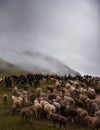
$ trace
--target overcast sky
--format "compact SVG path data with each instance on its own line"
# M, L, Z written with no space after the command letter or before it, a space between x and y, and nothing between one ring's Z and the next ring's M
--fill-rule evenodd
M100 30L99 25L100 27L99 14L100 4L99 0L0 0L0 58L10 61L15 62L22 60L20 57L24 51L37 51L54 56L61 61L75 70L83 74L100 75L100 53L99 55L100 47Z

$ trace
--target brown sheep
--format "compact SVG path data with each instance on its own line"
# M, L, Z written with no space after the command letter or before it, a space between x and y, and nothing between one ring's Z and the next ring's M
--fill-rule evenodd
M38 87L36 90L37 97L40 97L42 90L42 88Z
M56 99L56 94L54 93L50 93L48 96L48 98L49 100Z
M100 117L95 117L97 116L93 117L92 117L88 115L85 117L85 120L87 123L90 128L91 126L91 130L96 130L94 129L99 130L100 126Z
M19 109L21 106L20 102L17 102L17 101L12 104L12 109L11 107L13 115L15 115L16 112L20 110Z
M7 104L8 100L8 96L5 92L2 96L3 104Z
M51 85L47 86L47 89L51 91L49 92L53 92L54 88L53 85Z
M21 110L21 114L22 120L27 121L25 120L29 120L29 122L34 115L34 106L33 105L29 107L25 107Z
M91 99L95 99L96 95L96 93L94 89L90 88L88 88L87 93L88 97Z
M94 115L100 117L100 110L99 110L97 111L96 111Z
M18 109L16 104L14 103L12 106L11 110L13 115L15 115L15 114L17 110Z
M79 99L84 102L85 102L88 97L87 95L83 94L79 94Z
M13 90L12 88L13 95L16 95L14 96L18 95L19 91L17 86L14 86Z
M53 123L55 127L57 123L61 129L62 125L66 130L66 124L67 120L66 117L62 116L62 115L50 113L49 117L50 116L49 118L53 121Z
M84 124L84 120L85 118L88 114L86 110L81 108L76 108L77 110L78 118L78 122L79 120L80 124Z
M75 103L74 99L72 97L68 96L64 96L64 99L65 103L69 103L74 105Z
M79 116L83 118L88 115L87 111L86 110L81 108L77 108L77 112Z

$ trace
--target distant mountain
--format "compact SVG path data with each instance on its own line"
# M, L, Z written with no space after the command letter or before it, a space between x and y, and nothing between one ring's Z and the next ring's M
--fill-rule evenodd
M51 74L66 75L71 75L73 76L80 75L80 73L72 69L63 63L52 56L42 53L38 52L34 52L26 51L27 52L23 52L23 53L20 57L19 63L15 64L14 62L10 63L2 59L0 59L0 72L14 73L25 72L37 73L46 74Z
M55 74L64 75L71 75L73 76L80 75L80 73L72 69L57 59L52 56L42 53L38 52L33 52L27 51L23 53L24 55L29 57L35 62L32 62L32 67L31 65L29 69L27 68L28 64L25 66L24 64L24 68L29 70L30 72L30 70L34 72L34 71L38 73L45 73L43 74L48 73L52 74L51 73Z
M9 71L17 69L16 66L2 59L0 59L0 69Z
M2 59L0 59L0 75L5 75L18 74L23 73L21 72L25 73L25 70L24 70L17 66L6 61Z

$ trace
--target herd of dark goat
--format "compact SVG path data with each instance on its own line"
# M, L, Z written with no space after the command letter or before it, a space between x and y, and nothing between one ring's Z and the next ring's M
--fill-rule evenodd
M12 111L14 115L19 109L21 114L22 120L29 120L33 118L34 116L34 119L44 118L45 119L52 120L54 125L59 124L59 127L62 127L66 128L66 123L69 122L87 126L91 127L92 130L96 129L98 130L100 126L100 78L86 75L84 76L80 76L72 77L71 75L67 76L50 75L34 74L30 74L29 72L29 74L17 76L15 75L9 76L2 79L0 79L0 87L3 87L3 83L8 88L12 90L12 98L11 96L12 102ZM6 93L2 96L3 100L3 104L7 102L8 95ZM29 87L34 87L33 91L29 92Z

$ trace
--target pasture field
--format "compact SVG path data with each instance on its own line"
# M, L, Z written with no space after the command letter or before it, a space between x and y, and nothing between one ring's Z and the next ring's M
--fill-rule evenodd
M12 115L11 108L11 97L12 93L11 90L8 89L4 87L5 88L1 88L0 91L0 130L59 130L59 128L54 128L51 122L52 121L43 120L39 119L41 120L35 120L33 119L34 120L30 123L31 122L26 122L22 121L20 114L20 112L18 112L14 115ZM88 128L84 128L81 126L80 126L73 124L73 125L68 123L67 126L67 130L88 130ZM2 99L1 97L4 92L5 94L5 92L9 95L8 102L9 103L5 105L2 103ZM31 87L30 89L32 89Z

